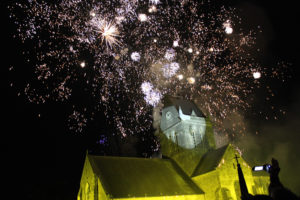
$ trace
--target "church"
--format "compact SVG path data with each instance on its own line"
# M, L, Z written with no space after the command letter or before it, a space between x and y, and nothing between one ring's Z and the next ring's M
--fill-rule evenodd
M237 162L235 158L239 153L233 145L229 144L216 149L212 124L209 120L193 102L175 98L170 100L165 105L162 111L159 134L156 136L160 139L162 158L109 157L109 156L86 155L84 166L80 183L80 188L78 194L78 200L106 200L113 199L117 200L142 199L165 200L169 199L204 200L239 200L241 195L237 167ZM266 172L252 172L252 169L242 157L239 157L238 161L241 167L249 193L254 194L268 194L269 176Z

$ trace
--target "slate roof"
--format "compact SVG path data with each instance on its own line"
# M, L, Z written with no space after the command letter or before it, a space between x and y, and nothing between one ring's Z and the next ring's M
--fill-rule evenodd
M192 177L196 176L212 171L216 169L222 158L225 153L225 152L229 145L227 145L218 149L210 151L205 154L200 161L193 174L192 173Z
M99 156L87 155L95 174L99 177L104 189L110 196L114 198L135 197L156 196L190 195L201 194L205 193L185 174L175 162L169 159L156 159L158 158L150 159L140 158L118 157Z
M179 106L182 110L183 114L187 115L191 115L193 109L196 115L196 116L201 117L205 117L205 116L201 110L191 101L177 98L169 98L170 100L171 105L175 106L178 111L179 111Z

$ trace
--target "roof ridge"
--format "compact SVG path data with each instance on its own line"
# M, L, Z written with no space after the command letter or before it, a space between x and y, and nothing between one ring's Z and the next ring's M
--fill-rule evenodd
M203 193L204 195L204 191L191 179L192 178L188 176L179 166L174 160L170 159L169 159L172 164L174 167L174 168L177 172L177 173L181 175L184 180L190 184L191 184L193 190L195 190L195 192L199 193Z
M138 159L142 160L142 159L146 160L157 159L162 159L160 158L152 158L138 157L122 156L112 156L96 155L88 154L88 156L97 157L112 159L134 159L138 160Z
M220 162L222 157L225 153L229 146L232 146L229 144L226 145L225 145L217 149L213 149L205 153L200 160L198 164L195 168L191 176L192 177L199 175L201 174L197 173L198 170L199 172L200 167L203 167L203 164L208 157L209 156L210 156L209 154L221 152L222 153L219 159L218 157L216 163L219 163Z

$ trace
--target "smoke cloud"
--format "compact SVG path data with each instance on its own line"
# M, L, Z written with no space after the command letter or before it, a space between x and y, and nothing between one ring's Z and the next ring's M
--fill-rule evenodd
M260 132L258 135L248 134L246 136L239 138L235 145L236 145L244 152L243 157L248 161L250 165L260 165L268 163L271 163L271 159L273 158L278 159L281 170L279 175L281 181L285 187L289 189L293 192L300 196L300 170L299 172L300 161L299 157L300 153L300 147L299 143L300 139L300 130L299 128L300 116L296 114L300 112L300 105L298 102L297 105L294 104L291 109L294 112L289 112L284 122L274 123L267 124L262 127Z

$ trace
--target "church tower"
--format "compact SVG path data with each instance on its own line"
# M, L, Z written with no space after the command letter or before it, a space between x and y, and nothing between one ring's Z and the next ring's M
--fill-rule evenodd
M163 156L171 158L177 162L188 175L191 175L195 169L201 158L205 153L211 150L215 149L215 144L213 132L212 125L209 120L195 104L191 101L175 98L168 97L163 104L165 105L162 111L159 136L161 145L161 149Z

